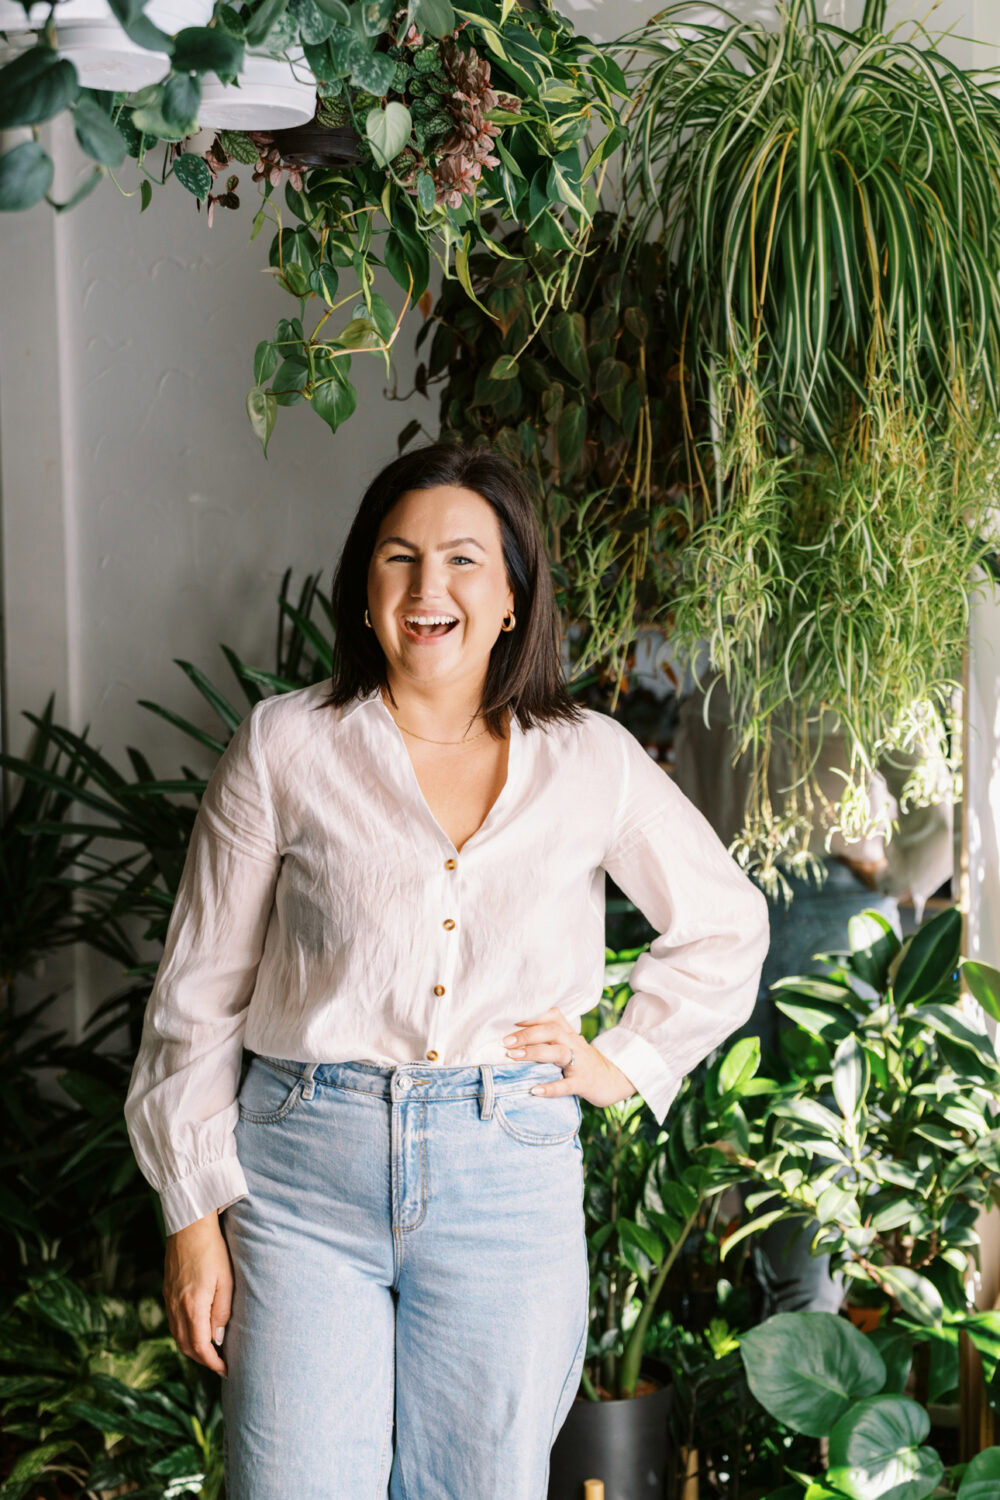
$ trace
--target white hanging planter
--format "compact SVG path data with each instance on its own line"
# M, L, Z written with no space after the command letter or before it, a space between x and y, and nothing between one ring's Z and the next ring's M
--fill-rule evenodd
M262 53L248 52L238 78L238 85L224 85L212 74L203 79L202 100L198 113L199 126L217 129L269 131L290 128L308 123L314 116L316 104L316 86L301 49L295 49L288 54L292 61Z
M58 52L73 63L81 87L131 92L161 80L170 69L169 55L141 48L125 34L106 0L60 0L55 13ZM144 12L157 27L171 35L188 26L205 26L212 16L213 0L150 0ZM33 4L28 14L16 0L0 0L0 30L7 32L13 45L24 45L22 34L44 27L49 11L48 3Z

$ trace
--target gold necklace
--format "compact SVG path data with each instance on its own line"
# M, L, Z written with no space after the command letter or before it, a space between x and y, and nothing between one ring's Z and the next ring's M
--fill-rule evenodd
M445 742L434 740L419 735L403 726L395 717L393 713L394 721L401 730L425 742L443 745L455 745L468 742L486 732L485 728L476 734L459 741L445 741ZM379 692L383 702L392 715L392 711L390 705L386 702L384 694Z

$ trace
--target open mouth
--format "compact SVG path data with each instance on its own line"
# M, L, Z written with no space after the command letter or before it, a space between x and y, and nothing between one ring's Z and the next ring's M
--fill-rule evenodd
M404 618L401 620L404 632L417 638L427 638L447 635L459 623L454 619L446 620L442 618L436 619L432 622Z

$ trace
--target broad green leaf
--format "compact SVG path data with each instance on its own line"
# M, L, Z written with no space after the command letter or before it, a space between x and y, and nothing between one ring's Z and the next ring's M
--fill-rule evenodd
M557 357L570 374L587 389L590 382L590 373L585 344L586 332L585 320L581 313L565 311L556 315L552 322L552 344Z
M202 93L201 79L197 74L173 72L164 82L160 107L165 121L177 127L189 127L196 124Z
M744 1086L756 1073L760 1065L761 1056L759 1036L742 1037L732 1046L721 1063L718 1078L719 1091L724 1094L732 1092L739 1094Z
M184 187L196 197L203 200L208 196L212 185L212 177L210 168L205 160L193 153L184 153L177 158L173 166L173 173Z
M931 1427L928 1413L916 1402L898 1395L881 1394L860 1401L837 1421L829 1437L829 1466L825 1477L853 1500L879 1500L882 1496L896 1500L925 1500L939 1484L944 1468L936 1451L921 1446Z
M91 96L81 93L73 109L73 123L77 140L82 150L93 159L103 165L115 167L122 163L126 154L126 140L108 115Z
M942 1325L944 1309L941 1294L930 1280L908 1267L884 1265L878 1268L880 1277L895 1295L904 1311L917 1322L927 1326L938 1326Z
M52 183L54 168L52 161L40 142L30 140L17 145L0 157L0 211L19 211L32 206L44 197Z
M962 1477L957 1493L956 1500L996 1500L1000 1492L1000 1448L992 1447L976 1453L969 1462Z
M258 343L255 351L254 362L254 375L256 387L262 386L271 378L278 366L278 353L269 341L265 340Z
M451 0L416 0L415 18L418 30L425 31L432 37L441 38L453 31L457 23L454 9Z
M988 964L973 960L967 960L962 963L961 971L970 992L981 1007L992 1019L1000 1021L1000 971Z
M960 953L962 919L958 907L949 907L921 925L904 946L893 980L893 993L897 1006L918 1003L942 987L957 967Z
M410 138L412 125L410 113L406 106L396 101L390 101L384 109L376 108L369 111L365 120L366 133L377 163L384 167L396 157Z
M833 1090L837 1103L846 1119L855 1120L865 1099L870 1079L870 1068L866 1052L856 1036L850 1033L838 1044L833 1061Z
M238 74L243 62L244 46L242 42L215 27L187 27L180 30L174 39L172 54L172 66L175 73L193 72L202 73L211 71L219 75Z
M62 111L75 97L78 87L76 71L72 63L48 46L40 43L17 56L0 70L0 129L42 123Z
M900 949L900 941L887 919L880 913L870 909L850 917L848 921L848 939L851 950L851 966L860 979L880 993L885 988L889 965Z
M839 1419L862 1399L882 1389L886 1373L882 1358L862 1333L848 1321L826 1312L777 1313L740 1336L740 1353L750 1390L771 1415L798 1432L817 1437L830 1433Z
M313 389L312 402L314 408L333 431L351 416L356 408L357 400L355 388L349 381L336 377L317 381Z
M247 412L253 431L261 442L265 459L267 455L267 446L276 421L277 403L273 392L264 390L257 386L248 393L247 402Z

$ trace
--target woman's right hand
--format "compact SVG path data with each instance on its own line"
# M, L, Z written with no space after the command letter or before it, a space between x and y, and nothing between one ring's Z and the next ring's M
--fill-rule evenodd
M219 1344L231 1313L233 1276L229 1251L219 1223L218 1210L168 1236L166 1242L163 1294L170 1330L182 1352L224 1376L229 1372L213 1345L213 1336Z

